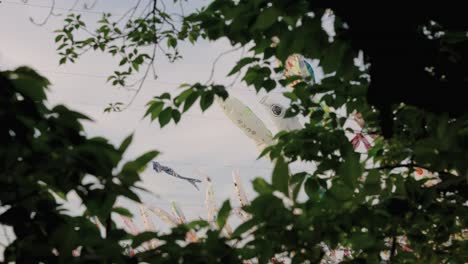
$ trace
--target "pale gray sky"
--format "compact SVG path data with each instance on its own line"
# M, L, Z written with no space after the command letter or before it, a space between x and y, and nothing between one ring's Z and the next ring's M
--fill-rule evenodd
M254 197L250 181L256 177L270 178L272 164L266 159L257 160L258 152L254 142L243 134L223 113L216 104L205 113L201 113L199 107L185 115L177 126L172 124L162 129L157 122L150 123L148 119L142 120L145 109L144 105L153 97L165 91L174 90L182 82L205 82L210 74L212 61L221 53L231 48L228 41L208 42L202 41L194 45L183 45L181 51L184 59L172 64L163 58L157 62L158 80L148 80L132 106L122 113L102 113L109 102L126 102L131 99L132 93L123 89L114 87L106 83L106 76L114 70L116 64L112 57L98 53L90 53L86 55L75 64L58 66L59 57L56 55L53 31L62 25L63 16L51 18L46 25L39 27L29 22L29 16L39 21L47 14L50 1L44 0L30 0L26 6L19 0L3 0L0 7L0 69L9 69L21 65L29 65L49 78L52 84L49 94L49 101L53 104L62 103L91 117L95 121L85 123L85 130L89 136L103 136L118 145L129 133L134 133L134 140L126 156L127 159L135 157L149 150L157 149L163 153L157 159L163 164L171 167L182 175L189 177L198 177L194 172L199 169L211 176L214 185L215 195L220 202L227 198L234 198L231 170L239 169L249 197ZM169 203L172 199L178 202L189 219L207 216L204 206L205 184L199 192L186 182L161 174L156 174L150 167L140 175L143 181L141 185L160 197L145 195L141 196L145 203L169 210ZM231 92L251 108L275 134L275 128L259 101L265 93L258 95L238 81ZM223 57L216 66L215 81L227 84L233 80L224 78L241 54L238 51ZM128 6L130 1L111 1L99 1L94 10L98 11L102 10L118 14L124 12L124 6ZM95 21L99 18L98 14L86 12L81 14L85 21ZM57 7L68 8L73 1L57 0ZM124 202L137 215L137 206ZM284 102L288 102L277 93L270 95ZM307 165L300 164L291 169L307 168ZM165 225L153 218L158 227ZM233 199L233 204L238 205L237 200ZM140 220L135 221L142 227ZM207 1L197 1L202 4Z

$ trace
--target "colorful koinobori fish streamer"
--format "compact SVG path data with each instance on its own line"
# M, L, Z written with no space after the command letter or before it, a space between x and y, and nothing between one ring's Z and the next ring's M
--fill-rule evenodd
M133 222L130 218L120 215L121 219L129 230L129 231L132 235L136 235L140 232L139 231L133 223ZM100 222L97 216L91 216L89 219L97 228L101 233L102 236L105 232L105 228ZM129 245L125 244L124 243L125 250L125 254L126 254L130 256L134 256L135 252ZM77 257L81 256L81 254L82 246L78 246L78 247L72 250L72 255L73 257ZM58 255L58 251L57 253L53 253Z
M407 238L404 234L403 236L399 236L395 238L391 239L392 238L388 238L384 239L385 245L389 248L391 248L393 243L393 239L397 239L395 244L398 246L394 249L396 254L400 250L407 252L413 252L413 248L412 250L408 245L408 241ZM391 251L389 250L385 250L380 252L380 256L383 261L389 261L390 259Z
M175 215L178 222L180 224L186 223L186 218L184 214L175 201L172 201L171 204L171 208L173 215Z
M139 209L141 214L145 230L150 231L156 231L152 221L146 213L147 210L153 213L159 218L168 224L172 227L182 224L187 223L187 219L182 210L175 201L171 201L171 213L159 208L141 204ZM208 220L213 228L217 228L216 222L217 214L219 213L215 198L212 182L210 177L199 172L200 175L204 176L207 180L205 204L208 212ZM238 171L233 171L233 179L236 193L241 207L248 205L249 203L247 196L243 188ZM131 218L123 216L120 217L126 228L132 235L136 235L140 232ZM137 250L127 247L132 253L153 249L157 246L157 241L155 240L144 244L141 249ZM234 208L233 212L243 221L250 219L250 216L240 208ZM190 230L186 235L186 242L198 242L198 235L192 230ZM232 235L232 229L228 222L226 223L223 231L228 238Z
M300 76L304 78L304 79L309 78L310 78L309 84L310 83L311 84L315 83L315 75L312 67L308 61L300 54L291 54L287 59L284 66L285 70L284 71L284 75L285 77ZM289 85L293 87L297 84L303 80L295 80Z
M139 232L138 228L136 226L130 218L122 215L120 215L120 217L125 225L126 225L132 235L137 235Z
M199 190L198 186L195 184L200 182L202 181L194 178L184 177L175 172L174 170L166 166L164 166L159 163L155 161L153 161L153 169L157 172L165 172L165 173L177 178L185 180L192 184L197 190Z
M232 172L233 181L235 190L241 207L243 207L249 205L250 203L248 199L244 189L241 181L239 172L236 170ZM233 210L242 220L246 221L250 219L250 215L240 208L234 208L234 210Z
M131 218L121 215L120 216L120 217L124 223L127 228L129 229L130 233L131 234L135 236L139 234L140 232L138 228L136 226ZM133 256L137 251L129 245L127 245L126 248L127 249L126 252L131 256ZM150 248L150 246L146 243L145 243L141 245L142 249L138 251L149 250Z
M238 99L231 95L226 99L224 100L218 97L217 96L216 101L220 106L228 118L238 127L250 138L254 140L257 145L257 148L262 152L264 148L274 144L272 133L268 129L262 120L255 115L250 108L245 105Z
M142 205L140 207L140 214L142 217L143 223L146 231L155 232L156 230L156 229L153 223L149 218L147 214L146 208ZM156 239L152 239L149 243L149 248L151 249L155 249L157 246L157 241Z
M211 180L210 176L205 176L207 184L205 204L208 212L208 221L212 227L217 227L216 221L218 212L218 208L215 199L213 186ZM231 227L227 222L224 227L224 231L225 231L228 238L232 235L232 229Z
M291 54L287 59L285 64L284 77L300 76L305 79L309 78L311 79L307 83L311 85L317 82L313 68L304 56L300 54ZM319 104L319 106L312 108L311 112L319 110L323 110L324 114L323 120L317 125L324 126L331 121L330 116L332 109L324 102L319 100L317 97L321 95L315 95L311 97L313 102ZM289 85L293 88L297 84L304 80L295 80Z
M286 112L287 108L285 107L277 101L267 95L262 98L260 102L266 109L272 121L279 131L291 131L296 130L304 128L303 127L299 120L297 116L286 118L285 117Z
M246 221L246 220L250 219L250 216L240 208L251 204L249 202L241 181L240 176L238 171L233 171L232 173L234 185L234 189L236 193L237 197L239 201L240 207L233 208L233 212L242 220ZM206 194L205 204L208 212L208 220L213 226L217 225L215 223L217 216L218 212L218 208L215 199L212 181L210 177L205 175L207 181ZM232 234L232 227L227 222L224 227L228 237Z
M185 216L182 211L175 202L171 202L172 215L169 213L159 208L149 208L151 212L152 212L164 221L174 227L180 224L186 223L186 219ZM188 230L190 231L186 234L186 238L187 242L197 242L198 240L197 234L192 230Z
M334 249L330 249L325 243L321 242L320 245L321 248L324 253L324 255L321 261L320 260L320 264L337 264L349 259L352 258L351 251L349 248L346 248L342 246L338 246L338 247Z
M355 133L350 136L348 136L353 147L356 152L362 153L366 153L372 146L377 135L375 134L369 133L366 124L360 113L353 112L348 120L352 121L345 124L344 129L349 128L355 132Z
M207 220L210 224L211 226L215 226L218 208L215 202L214 192L212 183L210 177L206 176L205 178L207 184L205 197L205 204L207 211Z
M187 222L186 218L182 211L175 201L171 202L171 208L173 213L176 217L177 220L179 224L183 224ZM186 235L186 240L193 243L194 242L198 242L198 237L196 233L192 230L189 230Z
M241 181L239 172L238 170L234 170L232 173L232 176L236 193L238 197L241 207L242 207L246 206L250 204L249 202L246 194Z
M291 54L287 59L285 63L285 67L284 74L285 77L297 76L301 76L304 78L311 78L309 84L312 84L316 82L316 79L313 68L304 56L300 54ZM372 143L376 135L371 134L367 135L364 130L365 130L365 122L362 118L362 116L359 112L352 115L352 116L355 121L359 124L363 133L358 133L351 139L351 143L356 151L362 143L366 151L372 147ZM312 98L313 102L320 104L320 106L310 110L315 111L319 109L319 108L324 111L324 120L317 125L323 126L332 121L329 119L330 113L334 111L328 107L325 103L318 100L317 95ZM281 127L280 131L281 130L292 131L291 127L288 127L286 121L279 121L282 122L278 124L277 121L274 121L276 126ZM289 85L292 87L303 80L296 80ZM280 108L276 106L274 110L278 113L280 112ZM265 105L264 101L261 103ZM276 44L274 40L274 44Z
M179 224L177 220L174 216L167 212L162 209L158 208L150 208L148 209L162 220L172 226L176 226Z
M354 112L351 116L350 120L354 121L359 130L352 136L350 140L356 152L365 153L372 147L373 143L377 136L377 134L368 131L365 120L363 118L361 113ZM425 187L431 187L441 182L441 180L436 173L432 173L425 169L421 168L416 168L412 176L418 181L421 180L426 180L423 185ZM364 148L364 152L359 151L361 144ZM345 124L345 128L348 127L352 128L350 125L346 126Z
M438 175L437 173L432 173L425 169L417 167L415 170L413 177L418 181L422 180L426 180L423 185L425 186L423 187L431 187L441 182L441 180Z
M367 139L362 133L356 133L354 137L351 140L351 144L352 144L354 149L357 150L361 143L363 144L366 150L368 150L371 148L371 144Z

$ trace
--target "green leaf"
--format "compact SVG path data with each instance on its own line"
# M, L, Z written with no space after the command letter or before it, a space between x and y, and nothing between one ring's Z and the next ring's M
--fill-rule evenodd
M139 172L143 170L149 162L159 155L159 151L150 151L140 156L133 161L131 161L125 164L123 170L129 170L137 172Z
M253 184L254 190L261 194L265 194L272 193L273 191L273 189L271 185L267 183L264 179L260 178L256 178L253 182Z
M171 115L172 113L172 117L175 123L178 123L179 122L181 118L181 114L178 110L174 109L173 108Z
M233 238L241 236L241 235L250 230L257 225L257 221L253 219L251 219L247 221L238 226L233 233L231 237L233 237Z
M130 135L126 138L124 140L120 146L118 150L122 155L127 149L131 143L133 138L133 134Z
M174 99L174 103L177 107L181 105L194 91L193 89L188 89L184 91L176 97Z
M248 57L246 58L242 58L236 65L228 74L228 76L230 76L238 72L246 65L259 60L258 58L252 57Z
M60 45L57 49L58 50L60 50L69 45L66 43L64 43Z
M177 39L172 37L169 37L167 41L167 46L169 47L176 48L177 44Z
M125 56L124 59L123 57L119 64L119 66L121 66L125 64L125 62L126 64L128 60Z
M25 97L29 98L34 101L42 101L46 99L45 89L46 89L48 82L47 80L38 75L36 76L27 73L19 75L19 77L11 80L17 90Z
M139 63L137 61L133 61L132 63L132 67L137 71L139 71Z
M191 84L187 83L183 83L181 84L180 84L178 88L192 87L191 86Z
M158 97L156 98L163 99L170 99L171 97L170 93L165 92L165 93L162 94Z
M281 156L277 159L275 167L273 171L272 179L272 183L275 188L276 189L282 192L287 195L288 195L288 187L289 177L288 166L286 162L284 160L282 156Z
M311 200L316 201L318 201L320 198L320 185L317 180L316 178L311 177L307 179L304 186L304 190Z
M122 207L115 207L111 210L114 212L123 216L124 216L132 218L133 216L131 212L127 209Z
M151 120L153 120L158 117L162 110L164 106L164 103L162 102L155 102L151 104L151 105L146 112L144 116L146 117L149 114L151 114Z
M150 151L142 155L135 160L137 163L142 165L143 166L150 162L152 160L159 155L159 152L157 151Z
M139 246L145 242L150 241L150 240L158 237L157 233L153 232L147 232L149 231L145 232L144 232L137 235L133 238L132 247L135 248L139 247Z
M367 175L365 183L370 185L373 184L380 184L380 178L381 174L380 174L378 169L374 169L374 170L369 171L368 175Z
M341 64L346 53L349 49L349 45L342 41L338 41L336 40L324 53L320 60L320 66L323 67L325 73L330 73L336 71L340 68Z
M353 196L353 190L346 185L340 182L334 182L331 188L328 190L331 195L337 199L341 201L349 201Z
M210 92L207 92L203 94L200 101L200 105L203 112L204 111L209 108L212 104L214 100L214 94Z
M186 112L194 103L198 98L199 97L199 93L197 92L193 92L195 93L191 93L187 98L184 103L183 112Z
M165 109L159 114L158 120L160 124L161 128L168 124L170 122L172 115L172 109L173 108L169 107Z
M186 224L186 226L190 229L197 229L209 226L209 223L207 221L203 220L194 220L196 221L192 221Z
M276 86L276 82L274 80L268 79L264 81L262 85L265 90L269 91L273 90Z
M216 220L219 228L222 229L226 223L227 219L229 216L231 210L231 206L229 200L228 200L226 201L225 201L221 207L221 208L218 213L217 219Z
M64 36L65 35L59 35L55 38L55 42L59 42Z
M347 154L345 158L345 161L340 168L338 172L341 178L342 176L344 180L344 181L350 188L354 188L356 186L358 179L362 176L363 172L363 167L359 160L359 154L355 152L350 150Z
M253 27L255 29L263 30L268 28L273 25L273 23L277 20L281 13L280 12L277 8L273 7L269 7L259 14L255 23Z
M57 192L53 192L62 199L66 201L67 201L67 197L65 193L60 191L55 191Z
M274 147L273 146L269 146L265 148L264 148L262 152L260 154L257 159L259 159L264 156L268 153L270 153Z

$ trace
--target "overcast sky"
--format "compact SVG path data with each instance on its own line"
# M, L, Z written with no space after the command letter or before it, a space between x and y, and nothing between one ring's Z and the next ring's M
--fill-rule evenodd
M201 113L197 104L194 110L185 115L177 126L172 124L162 129L157 122L150 123L148 119L142 119L147 101L165 91L173 91L180 83L205 82L209 77L213 60L221 53L231 48L227 40L215 42L201 41L194 46L189 44L183 45L181 51L183 59L173 64L161 57L157 62L158 80L148 80L133 104L128 110L120 113L104 113L103 109L111 102L128 102L134 93L106 84L106 78L115 68L115 61L107 54L89 53L72 65L59 66L54 41L54 30L60 28L64 17L52 17L42 28L29 22L30 16L36 21L41 21L49 12L50 0L31 0L25 5L19 0L3 0L0 7L0 69L11 69L20 65L26 65L36 69L51 80L52 84L48 97L51 104L64 104L91 117L94 121L85 123L85 130L89 136L103 136L117 145L129 134L134 133L134 140L125 158L130 159L155 148L163 153L156 159L186 177L198 177L195 172L201 170L211 176L214 185L215 195L220 202L227 198L232 198L234 207L239 203L234 199L231 173L233 169L239 169L250 199L254 196L250 181L256 177L270 178L272 164L266 159L257 160L259 153L253 141L247 137L226 117L218 106L214 104L206 113ZM201 186L201 191L197 191L188 183L163 174L157 174L149 167L141 175L143 186L159 197L152 195L141 195L146 204L160 207L168 210L170 201L174 200L180 204L188 219L194 219L207 216L204 206L205 184ZM257 94L239 81L230 92L250 107L267 125L273 133L277 132L263 107L258 103L265 93ZM99 1L92 12L81 12L84 21L88 22L96 21L100 16L98 12L104 10L116 14L122 14L130 1L111 1ZM225 77L241 54L240 50L223 57L217 64L214 79L220 83L229 84L232 80ZM56 1L59 8L68 8L72 1ZM288 102L279 94L279 90L271 96L283 102ZM136 213L137 205L122 202ZM299 164L291 169L308 168L303 164ZM206 1L195 1L195 5L204 5ZM185 11L187 12L195 6L188 6ZM56 12L63 13L67 11L59 9ZM135 220L141 228L140 219ZM69 198L76 203L71 193ZM159 227L160 221L153 219ZM83 9L81 3L76 9Z

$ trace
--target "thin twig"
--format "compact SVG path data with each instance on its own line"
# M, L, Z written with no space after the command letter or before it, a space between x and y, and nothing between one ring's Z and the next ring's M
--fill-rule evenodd
M152 66L155 60L156 56L157 47L159 46L157 36L155 36L152 55L151 59L142 78L141 79L139 86L136 90L133 96L129 102L121 109L118 111L120 112L125 110L132 104L143 87L143 85L149 73L150 69L154 68ZM156 10L157 0L154 0L153 4L153 8L151 13L155 18L156 14Z
M55 5L55 0L51 0L51 4L48 15L45 17L43 21L39 23L34 21L35 20L31 17L29 17L29 20L34 24L38 26L42 26L46 24L49 19L52 15L59 15L54 13ZM26 3L29 1L24 1L22 2Z
M155 63L151 64L154 81L155 80L159 79L158 78L158 74L157 76L156 69L154 64Z
M225 87L231 88L236 82L240 76L241 72L240 70L236 75L232 82L227 86ZM245 51L245 47L243 47L242 50L240 57L240 60L244 55Z
M133 103L137 96L140 92L147 77L150 69L151 69L151 65L149 65L148 66L143 76L139 85L131 99L123 108L118 111L121 112L125 110ZM150 64L152 64L154 61L156 53L156 43L153 49L153 51L152 60L151 58Z
M158 48L165 54L169 53L160 45L158 45Z
M137 31L139 28L138 26L132 29L132 30L125 34L122 34L116 37L111 38L111 41L116 40L121 38L125 40L125 36L126 37ZM142 20L146 20L150 15L152 13L148 13L145 17L141 18Z
M70 7L68 11L70 12L74 10L75 9L77 5L81 0L75 0L74 4Z
M132 91L136 92L138 90L135 88L131 88L133 87L137 86L136 85L142 81L142 79L140 79L135 82L131 84L122 86L122 87L128 91Z
M129 13L133 11L134 12L138 6L140 1L138 1L136 5L130 8L120 16L120 18L115 21L117 25L118 24L129 14Z
M392 242L392 246L389 259L389 263L392 263L393 259L394 255L395 257L396 249L396 243L397 245L396 241L397 239L395 235L394 234Z
M161 5L163 6L162 12L165 12L167 8L164 2L165 1L161 1ZM161 11L159 10L158 10L159 12ZM157 0L153 0L155 1Z
M141 0L138 0L137 4L136 5L134 10L129 17L129 20L132 19L138 9L139 6L141 2ZM143 10L138 17L141 17L149 6L151 1L148 1L148 3Z
M144 13L145 14L147 12L151 5L151 1L148 1L147 5L143 8L142 12L139 13L141 14L137 17L142 17Z
M106 239L108 240L110 239L110 235L112 227L112 221L111 214L110 212L106 220ZM109 260L106 262L110 264L113 262L110 260Z
M184 6L183 8L182 0L179 0L179 4L181 11L182 16L185 17Z
M169 25L174 32L179 33L180 33L180 32L172 21L171 20L173 19L169 19L164 15L159 16ZM164 13L165 15L165 12L158 9L155 10L157 10L159 14L163 14Z
M208 79L205 83L205 85L209 83L212 79L214 75L216 65L219 60L220 59L225 55L231 53L240 49L244 47L243 46L239 46L241 47L234 48L221 53L217 57L213 62L212 64L211 71L210 75Z
M89 10L94 8L98 1L99 0L94 0L92 4L91 5L87 5L87 4L86 2L83 6L83 8Z
M409 168L415 165L416 164L400 164L396 165L389 165L378 167L370 168L366 169L366 171L377 170L386 170L390 169L390 170L398 168ZM416 166L422 168L424 168L421 166Z

